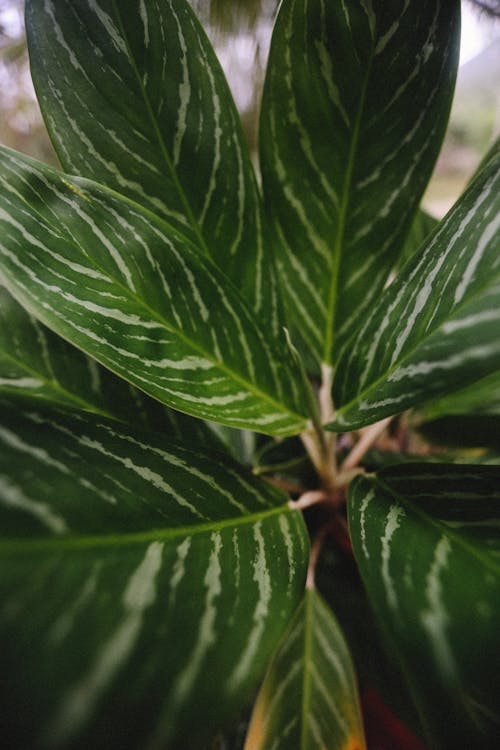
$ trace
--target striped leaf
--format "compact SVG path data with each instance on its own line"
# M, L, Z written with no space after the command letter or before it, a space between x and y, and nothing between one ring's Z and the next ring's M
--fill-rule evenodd
M253 713L244 750L324 750L363 750L365 746L353 664L341 630L331 611L320 596L313 590L307 588L304 600L298 610L274 658L260 691Z
M334 399L338 410L334 427L338 429L353 429L373 422L439 395L452 392L498 370L500 366L500 342L498 334L500 319L500 262L499 245L500 213L500 154L491 160L430 237L422 251L408 262L399 276L381 297L359 331L342 353L334 386Z
M459 2L447 0L357 0L333 2L322 0L283 0L274 32L265 86L261 123L261 158L265 199L277 232L278 262L291 318L318 361L330 364L377 298L401 248L438 153L449 112L458 58Z
M207 444L220 449L223 445L209 427L203 422L161 405L101 366L95 361L45 327L23 309L6 290L0 287L0 393L12 399L29 397L43 403L93 412L100 415L119 419L134 425L166 432L169 436Z
M259 194L239 118L227 84L211 46L186 0L100 0L76 3L72 0L28 0L26 17L32 76L49 133L65 171L99 181L136 201L166 219L194 242L200 252L213 258L236 283L254 311L270 318L278 331L270 256L264 257Z
M253 429L274 434L289 434L301 431L306 423L304 386L285 342L273 338L268 330L265 337L230 281L210 262L194 251L191 244L162 220L123 197L89 181L67 177L4 148L0 170L0 277L15 297L50 328L147 393L180 411L233 426Z
M419 251L425 241L438 224L438 220L422 209L419 209L415 215L408 235L401 253L397 260L397 269L403 266L406 261Z
M50 748L201 748L216 731L237 715L250 699L269 657L302 597L309 543L301 515L288 507L286 496L242 471L224 455L192 452L151 433L123 432L116 424L83 414L75 416L2 408L0 435L0 640L2 739L3 747Z
M500 673L495 655L498 651L498 634L500 626L500 467L424 464L394 467L381 472L378 476L357 478L352 486L349 498L349 523L356 558L370 598L393 654L398 657L421 714L432 748L468 747L480 750L496 747L499 734L498 699L500 692Z
M390 730L391 718L394 719L394 728L404 726L406 733L422 739L421 725L406 684L400 672L386 653L379 628L361 579L356 562L351 552L340 551L338 541L331 538L325 541L315 571L315 582L326 603L333 608L353 658L357 676L368 748L378 747L377 741L381 743L380 750L385 747L382 738L385 730ZM416 742L406 744L404 736L399 737L400 745L394 745L387 740L388 750L422 750ZM378 711L372 700L375 695L386 709Z

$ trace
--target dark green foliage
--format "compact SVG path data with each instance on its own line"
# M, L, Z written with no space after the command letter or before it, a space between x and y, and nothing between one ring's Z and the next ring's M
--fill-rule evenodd
M459 44L459 0L283 0L276 19L261 111L262 197L234 103L212 47L187 0L27 0L28 41L34 85L64 171L56 171L8 149L0 148L0 599L1 736L4 747L55 750L97 748L191 750L366 750L361 711L374 690L387 709L377 720L432 749L498 747L500 686L495 660L500 622L499 520L500 480L499 462L499 144L494 145L468 189L443 221L434 222L418 207L441 145L453 92ZM411 406L417 413L389 421Z

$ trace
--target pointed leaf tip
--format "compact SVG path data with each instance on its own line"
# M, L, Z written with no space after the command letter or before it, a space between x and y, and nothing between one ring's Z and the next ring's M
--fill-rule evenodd
M317 592L307 588L304 600L295 615L268 671L255 705L245 745L245 750L287 750L292 747L302 750L320 750L329 747L345 750L366 750L357 693L355 674L348 648L334 615Z

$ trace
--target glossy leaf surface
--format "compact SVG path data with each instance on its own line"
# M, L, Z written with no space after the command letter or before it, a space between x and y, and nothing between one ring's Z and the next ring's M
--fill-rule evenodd
M498 336L500 317L500 154L487 165L430 237L424 249L406 265L397 278L381 297L364 324L341 356L334 385L334 400L338 410L335 424L338 429L352 429L374 422L443 393L449 393L498 370L500 366L500 340Z
M349 495L349 523L356 558L369 596L389 643L392 654L399 658L430 738L429 746L439 748L459 747L493 748L499 732L498 714L499 672L492 654L496 653L500 623L500 538L498 532L500 513L500 471L497 467L426 464L394 467L383 471L376 477L355 479Z
M244 750L287 750L292 747L298 750L322 750L326 748L333 750L363 750L365 746L353 664L345 641L336 619L319 594L312 590L306 590L305 598L292 621L285 637L276 654L262 686L253 713Z
M25 306L52 329L149 394L178 410L233 426L280 434L299 433L306 423L304 387L284 341L275 340L266 330L266 337L226 277L208 261L199 256L188 241L162 221L132 202L94 183L69 178L8 150L3 150L0 171L0 274L9 290Z
M262 108L261 129L261 159L265 200L277 234L278 262L291 319L318 362L332 363L343 343L352 335L378 296L400 252L437 155L447 121L458 58L459 2L434 0L326 2L322 0L286 0L282 3L273 35Z
M188 441L202 442L220 450L222 445L216 436L204 422L167 408L119 378L48 329L22 308L5 289L0 287L0 393L12 399L22 397L39 400L46 405L66 406L72 409L83 410L118 419L138 427L164 431L171 438L184 438Z
M46 123L65 171L105 184L162 216L193 241L201 253L209 255L233 279L256 312L269 318L277 331L272 268L264 253L260 211L260 200L248 150L233 100L216 56L188 2L181 0L133 0L81 2L70 0L27 0L27 25L32 75Z
M113 422L98 421L87 414L76 417L3 407L0 431L0 552L2 741L6 747L55 748L155 748L204 747L210 736L240 712L249 700L270 656L302 596L308 549L307 534L300 514L288 508L286 496L244 472L223 455L189 451L151 433L124 432Z

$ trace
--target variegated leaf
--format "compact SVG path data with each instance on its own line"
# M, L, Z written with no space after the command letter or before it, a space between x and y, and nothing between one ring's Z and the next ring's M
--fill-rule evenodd
M339 544L340 531L325 540L315 571L315 583L326 602L334 611L347 643L355 665L368 747L378 747L377 742L385 749L384 738L390 750L424 750L419 743L423 738L421 723L400 670L384 649L381 633L362 582L358 567L351 550L347 551L344 545ZM400 744L393 745L398 735ZM394 736L391 743L391 732Z
M202 442L217 449L222 449L222 444L210 428L204 422L167 408L119 378L48 329L22 308L4 288L0 287L0 393L12 398L27 397L45 403L93 412L146 428L164 431L172 438L184 438L188 441Z
M273 275L269 254L264 254L260 200L248 150L235 105L214 51L186 0L98 0L89 3L70 0L28 0L26 17L32 74L45 121L64 169L109 186L160 215L189 237L202 253L210 256L239 287L254 311L270 320L275 333L279 330Z
M337 409L335 430L354 429L479 380L500 368L500 340L498 335L500 320L500 154L491 160L434 232L418 256L410 260L393 283L380 298L354 338L344 350L339 362L333 392Z
M342 344L352 335L380 293L400 251L439 150L449 112L458 57L460 3L456 0L357 0L333 2L322 0L283 0L274 32L264 94L261 123L261 158L265 201L276 227L279 269L292 321L318 362L333 363Z
M500 371L480 379L468 386L434 399L423 406L419 413L420 419L430 420L451 415L495 415L500 414ZM410 235L408 239L421 245L423 241L433 228L432 222L436 221L422 210L415 219ZM473 179L477 177L482 170L489 162L500 154L500 137L494 141L475 172ZM405 251L406 258L410 257L410 253Z
M4 148L0 168L0 277L15 297L49 327L152 396L181 411L232 426L277 434L299 433L306 424L308 396L285 342L264 334L231 283L214 265L194 251L191 243L150 212L99 185L77 178L69 178Z
M494 748L499 737L498 700L500 693L500 673L494 656L497 652L500 623L500 469L496 467L429 464L412 464L383 470L378 476L357 478L351 487L348 506L350 530L356 558L367 590L393 655L399 659L429 735L429 746L434 748L467 747L483 750Z
M422 209L419 209L414 218L408 235L396 266L398 269L421 248L424 242L435 228L439 222L431 215Z
M262 686L254 709L244 750L324 750L362 750L366 748L357 694L355 674L348 648L336 619L321 597L313 590L307 588L304 600L292 621L287 633L276 654Z
M153 434L122 430L115 424L82 414L74 417L31 410L10 409L2 404L0 434L0 656L3 747L43 748L203 748L212 734L236 717L250 699L271 654L302 597L308 550L307 534L300 513L289 508L285 495L247 474L224 455L190 451Z

